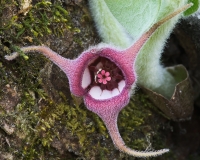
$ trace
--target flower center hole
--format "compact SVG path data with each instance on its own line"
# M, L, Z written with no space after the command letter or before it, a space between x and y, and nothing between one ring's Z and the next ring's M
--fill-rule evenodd
M99 57L95 60L88 66L91 79L91 82L89 86L88 85L88 89L92 88L94 86L98 86L102 89L100 90L107 90L111 91L114 89L120 87L118 86L120 81L124 80L124 77L122 72L116 64L108 59L108 58L103 57Z

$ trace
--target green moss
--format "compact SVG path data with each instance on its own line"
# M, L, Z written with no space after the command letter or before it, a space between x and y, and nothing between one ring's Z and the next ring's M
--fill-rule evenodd
M15 8L16 10L20 7L17 1L12 1L1 1L0 8L0 19L1 17L0 25L1 45L5 46L9 46L10 50L18 51L15 44L20 43L31 43L33 42L38 44L42 44L41 37L53 34L57 36L62 36L64 32L68 30L73 33L77 33L81 31L77 28L73 27L68 11L63 8L61 1L58 0L53 3L47 0L38 1L34 1L35 5L31 5L26 9L22 10L22 9L17 12L15 12L11 15L8 16L6 13ZM27 55L23 55L25 59L27 59Z
M32 121L27 123L23 121L23 125L27 126L25 128L21 126L19 127L21 132L26 134L26 142L24 145L24 149L22 150L23 156L27 159L35 158L39 157L44 154L47 149L51 151L50 145L54 138L60 138L60 131L63 129L60 127L66 127L71 135L77 136L79 143L82 148L81 149L82 154L89 157L91 152L91 148L90 147L94 137L90 136L99 130L103 125L101 121L96 117L95 117L95 121L102 125L100 128L99 126L92 121L88 124L88 117L94 116L91 112L89 112L84 108L77 106L71 106L64 104L55 104L51 102L40 111L34 113L32 112L33 117L29 117L28 119ZM32 131L28 128L33 122L35 127ZM98 144L97 146L92 146L92 150L93 149L99 148ZM34 122L33 119L37 119L37 123ZM100 152L103 152L102 147ZM21 117L18 114L17 117ZM27 117L23 117L26 119L27 120ZM107 135L106 131L104 134Z
M128 106L126 106L124 110L123 109L119 116L119 126L121 130L123 128L124 131L121 132L123 138L127 145L128 145L132 148L139 150L144 150L145 146L148 146L148 142L145 138L146 131L145 133L145 127L147 127L146 121L151 115L151 111L142 104L137 105L134 101L138 101L138 95L136 95L135 94L134 99L131 100Z
M62 35L63 31L67 29L73 29L72 25L70 21L69 14L61 5L62 5L60 1L56 1L53 5L50 1L44 0L41 1L36 2L36 4L32 6L30 5L28 9L24 10L25 11L21 10L16 14L11 17L10 20L5 23L1 25L1 31L3 34L3 32L8 30L15 31L16 33L10 35L10 39L17 40L20 38L24 38L29 36L30 38L34 38L36 41L39 36L43 36L47 34L52 34ZM12 5L13 5L13 1L9 1L11 2L9 3L4 4L4 7L1 7L0 13L2 16L4 10Z

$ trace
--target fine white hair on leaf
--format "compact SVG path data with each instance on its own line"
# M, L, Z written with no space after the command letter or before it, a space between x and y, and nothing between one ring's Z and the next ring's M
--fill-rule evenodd
M105 2L103 1L105 0L97 0L99 1L93 0L89 0L90 8L96 24L97 29L100 35L104 42L116 45L116 43L121 45L117 45L119 46L124 46L128 47L131 43L131 37L129 37L129 35L119 22L116 19L110 11ZM113 30L112 31L112 32L109 31Z
M187 0L176 1L166 0L157 0L153 1L149 0L145 1L144 5L143 1L134 0L120 1L115 2L112 0L89 0L90 4L91 11L93 15L99 34L102 38L104 42L113 44L122 48L126 48L136 41L137 39L155 23L161 19L187 3ZM176 83L173 77L160 63L161 54L165 45L166 41L171 33L176 24L181 17L181 14L180 14L167 22L163 25L151 36L147 42L140 51L137 57L135 65L137 75L139 75L137 83L152 90L155 90L159 93L166 97L171 97L172 93L173 94ZM169 79L170 84L166 83L165 79ZM122 40L125 43L121 43L118 39ZM132 42L130 43L129 41L131 36ZM152 69L151 66L155 66ZM117 26L115 30L115 26Z

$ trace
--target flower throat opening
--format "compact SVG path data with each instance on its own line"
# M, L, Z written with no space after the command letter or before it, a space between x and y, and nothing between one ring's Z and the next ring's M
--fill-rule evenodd
M89 71L91 78L91 82L89 86L87 88L89 89L93 87L94 86L98 86L102 89L100 90L107 90L112 91L113 89L118 88L118 83L122 80L124 80L124 77L122 72L117 65L108 59L104 57L98 57L97 59L88 66Z

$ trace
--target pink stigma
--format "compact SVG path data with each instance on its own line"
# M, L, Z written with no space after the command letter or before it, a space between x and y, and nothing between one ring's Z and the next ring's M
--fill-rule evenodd
M101 70L100 73L97 74L99 84L100 83L106 84L108 83L106 82L111 80L110 73L105 71L106 70Z

